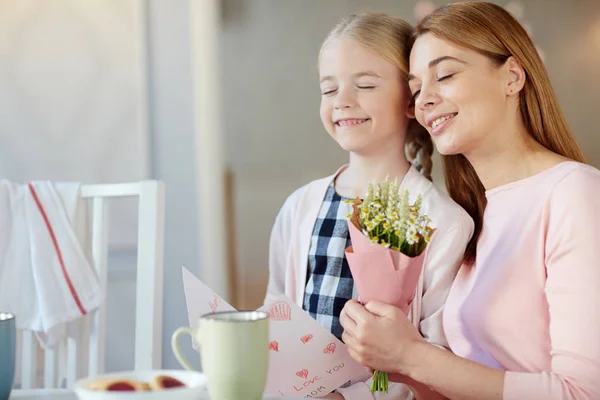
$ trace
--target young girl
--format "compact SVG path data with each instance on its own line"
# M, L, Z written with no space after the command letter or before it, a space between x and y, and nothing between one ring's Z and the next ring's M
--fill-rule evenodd
M407 82L408 67L402 56L412 27L402 20L378 13L346 17L332 30L322 46L319 58L320 86L322 97L320 114L326 130L337 143L349 153L349 163L330 176L310 183L295 191L287 200L276 218L270 241L270 278L266 296L285 294L294 301L337 337L341 338L340 312L347 301L359 297L343 251L351 245L346 220L349 209L344 200L364 196L369 181L382 181L387 176L401 180L401 189L408 189L413 202L420 193L423 197L422 211L429 216L437 229L426 249L423 271L409 317L426 341L442 347L447 346L442 327L442 311L448 292L473 232L473 221L465 211L430 182L432 143L426 131L413 121ZM362 400L372 398L369 382L361 382L342 389L330 397ZM405 385L391 384L388 393L378 394L378 398L404 399L411 395ZM412 167L405 156L405 146L414 158Z
M425 342L398 309L378 303L362 305L350 301L342 313L343 337L354 358L370 367L402 375L400 381L416 380L450 398L483 400L490 399L600 399L600 208L600 171L583 163L584 158L565 121L542 61L526 32L504 8L488 3L472 2L446 5L429 16L416 28L410 59L410 85L416 104L416 118L427 127L445 161L447 186L453 198L469 211L475 221L475 235L468 248L465 262L454 283L444 311L444 330L453 353L441 351Z

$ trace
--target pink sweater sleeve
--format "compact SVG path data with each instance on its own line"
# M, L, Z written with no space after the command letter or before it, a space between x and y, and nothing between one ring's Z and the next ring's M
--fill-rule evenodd
M554 189L545 210L545 221L547 228L545 261L547 278L545 289L549 307L551 367L550 372L534 373L506 372L503 399L508 400L526 399L583 400L600 399L600 177L597 172L589 170L578 170L564 178Z

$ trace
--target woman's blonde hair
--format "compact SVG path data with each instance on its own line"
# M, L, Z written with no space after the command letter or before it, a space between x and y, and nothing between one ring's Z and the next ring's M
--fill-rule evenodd
M501 7L494 4L483 2L462 2L442 6L421 21L416 27L407 45L405 56L407 60L415 41L419 36L430 33L457 46L475 51L487 57L498 66L503 65L509 57L513 57L520 63L526 74L526 82L519 95L520 116L530 135L538 142L551 151L579 162L585 162L585 158L572 133L561 110L544 65L532 41L524 29L512 15ZM472 166L464 155L454 155L442 156L443 166L447 188L450 196L468 212L475 221L475 231L466 251L465 262L470 263L475 262L477 241L481 231L486 204L485 189Z
M381 13L367 13L363 14L353 14L342 19L330 32L324 41L321 48L321 52L332 40L342 38L359 44L375 53L398 68L406 79L409 72L408 63L404 57L405 52L413 27L404 20ZM424 176L431 180L433 144L427 131L414 120L411 120L408 128L405 151L407 158ZM403 114L406 110L397 110Z

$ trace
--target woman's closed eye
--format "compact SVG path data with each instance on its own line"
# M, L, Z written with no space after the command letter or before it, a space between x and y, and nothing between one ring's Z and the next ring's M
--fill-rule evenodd
M338 89L328 88L326 89L321 90L321 95L325 96L328 95L332 94Z
M455 74L446 74L448 75L443 75L436 80L439 82L452 78Z
M411 98L411 102L413 102L414 103L420 92L420 90L416 90L413 94Z
M362 89L368 90L373 89L376 87L373 85L357 85L357 88Z
M437 79L438 82L441 82L447 80L451 78L456 74L453 73L451 74L444 75L438 78ZM411 98L411 101L414 102L420 93L420 90L416 90L413 94Z

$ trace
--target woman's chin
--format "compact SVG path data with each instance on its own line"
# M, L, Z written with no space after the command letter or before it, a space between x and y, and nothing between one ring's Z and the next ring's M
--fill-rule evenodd
M443 156L447 156L461 154L462 152L460 146L458 146L454 143L448 142L442 138L439 140L434 140L434 143L439 154Z

